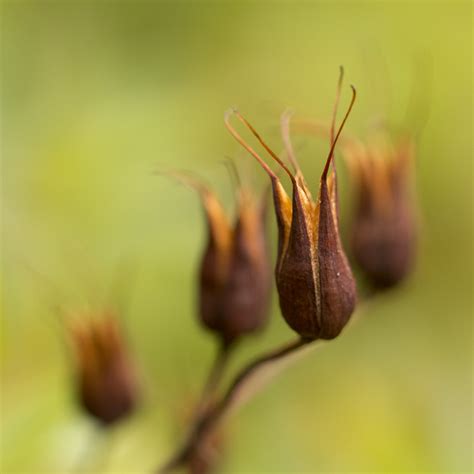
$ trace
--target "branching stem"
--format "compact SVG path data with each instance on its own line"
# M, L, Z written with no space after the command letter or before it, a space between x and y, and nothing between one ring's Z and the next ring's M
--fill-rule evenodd
M242 391L255 373L264 366L283 359L293 354L308 344L313 340L303 339L299 339L267 353L255 359L240 371L234 379L230 386L221 399L202 414L196 422L189 436L180 450L161 468L156 472L163 474L171 472L175 469L185 464L195 451L214 430L221 420L230 410Z
M235 346L235 343L228 343L223 340L219 346L212 366L206 381L194 414L193 421L196 422L200 419L207 410L213 399L215 393L223 376L229 360L229 357Z

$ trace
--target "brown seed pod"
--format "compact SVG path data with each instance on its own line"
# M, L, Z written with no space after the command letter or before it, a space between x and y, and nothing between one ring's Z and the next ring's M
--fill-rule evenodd
M237 141L253 155L271 178L279 236L278 257L275 272L281 310L285 319L292 329L306 339L332 339L340 333L353 311L356 303L356 291L355 282L339 238L337 207L336 173L333 161L334 148L355 100L356 92L352 87L353 94L351 103L336 136L332 138L330 151L321 177L318 200L314 201L293 152L289 139L289 119L284 116L282 122L283 135L289 158L295 170L291 172L281 159L273 152L249 123L235 110L226 114L225 122L228 129ZM293 193L292 199L287 195L279 178L253 148L247 144L231 125L229 120L231 114L235 114L240 121L248 128L271 156L288 175L292 183ZM338 102L342 77L342 70L341 76L335 110Z
M232 248L228 277L223 296L223 328L222 333L225 339L232 339L244 333L252 332L261 328L265 324L268 315L271 284L271 269L265 229L267 201L265 197L261 202L256 202L250 193L241 188L239 199L239 212L234 226Z
M104 314L101 318L91 319L81 324L77 323L70 325L69 334L74 354L74 376L78 399L81 406L87 413L105 425L110 425L124 418L131 413L137 404L138 392L136 377L131 363L117 319L111 314Z
M366 145L354 140L347 142L343 149L343 153L351 171L355 190L355 206L351 228L351 247L354 258L373 286L377 288L391 287L402 281L412 269L416 251L416 214L413 202L411 182L412 167L414 154L414 142L406 138L393 147L386 139L378 142L374 139Z
M201 262L199 277L199 310L200 318L204 326L218 334L225 344L229 344L242 335L262 328L267 320L270 296L271 276L265 229L267 198L258 203L249 191L239 188L237 219L232 227L217 197L206 187L199 183L193 183L201 197L208 225L208 241Z

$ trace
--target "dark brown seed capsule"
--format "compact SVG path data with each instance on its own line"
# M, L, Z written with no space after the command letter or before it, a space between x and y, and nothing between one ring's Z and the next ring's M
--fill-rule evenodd
M256 331L266 323L269 307L271 280L271 270L267 245L265 224L266 220L266 199L258 204L249 193L242 189L239 198L239 212L234 228L229 273L223 296L223 328L222 333L226 339L232 340L241 334Z
M78 398L83 409L90 415L105 425L110 425L124 418L132 412L136 405L138 393L136 378L124 342L118 323L115 317L111 315L105 315L98 319L92 319L82 324L74 324L69 331L75 357L75 368L74 375Z
M249 192L243 189L239 189L239 202L236 222L232 228L221 205L215 195L205 187L199 186L201 196L208 224L208 242L201 263L199 287L199 304L201 321L208 328L218 333L225 343L230 343L243 334L252 332L263 327L267 319L270 295L271 274L266 239L265 224L266 202L257 203Z
M226 125L231 133L258 161L270 177L273 190L275 210L279 234L278 257L275 272L281 310L286 322L302 337L310 339L331 339L337 336L346 324L356 305L356 291L355 282L339 238L337 206L336 176L333 158L335 144L355 100L355 88L352 101L336 137L332 139L331 149L321 178L318 200L314 201L295 158L289 141L288 120L283 118L283 134L289 158L295 170L294 175L277 155L270 149L250 124L237 111L232 111L251 131L266 150L290 177L293 189L292 200L286 193L278 177L252 147L247 144L229 123L230 114L226 114Z
M416 219L411 186L411 176L414 146L410 140L405 140L394 147L374 141L367 146L358 142L349 142L344 148L344 155L351 169L356 193L354 216L351 228L351 245L354 258L373 286L377 288L391 287L402 281L412 269L415 257L416 245Z

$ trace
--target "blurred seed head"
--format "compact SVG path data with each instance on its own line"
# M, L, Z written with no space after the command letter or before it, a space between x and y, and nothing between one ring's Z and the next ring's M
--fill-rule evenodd
M282 119L282 131L288 157L292 164L294 172L272 151L255 130L237 111L232 111L226 115L226 126L237 141L254 156L269 176L271 181L279 235L278 256L275 272L281 310L285 319L292 329L306 339L331 339L337 336L346 324L355 307L356 301L356 291L355 282L340 240L339 231L337 203L336 174L333 158L335 144L355 100L355 89L353 89L353 97L345 117L335 138L333 128L330 151L321 177L318 199L313 199L293 152L289 138L289 117L285 114ZM231 112L254 134L260 143L290 178L293 190L292 199L288 196L278 176L251 146L247 144L230 124ZM338 102L342 78L342 69L341 73L335 110Z
M351 249L355 260L375 288L384 288L396 286L408 275L414 264L416 248L416 214L412 190L412 169L414 154L414 142L408 138L400 141L393 146L386 137L375 137L366 144L354 140L347 143L342 150L349 167L355 190L355 205L352 224L350 229Z
M267 199L258 200L247 190L240 186L238 193L238 208L235 223L231 224L221 204L213 192L201 185L200 192L208 227L208 239L202 258L199 276L199 314L203 325L218 334L225 344L231 343L243 334L250 333L263 327L267 319L270 299L271 275L265 228Z
M133 411L137 404L138 398L138 390L136 377L118 320L113 314L109 313L94 318L90 317L85 320L70 324L68 330L74 356L74 379L78 400L82 408L91 416L104 425L109 426L126 417Z

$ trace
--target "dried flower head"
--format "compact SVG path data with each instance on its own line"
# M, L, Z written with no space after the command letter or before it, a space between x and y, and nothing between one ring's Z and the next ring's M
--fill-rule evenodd
M274 153L250 124L235 110L226 114L225 121L227 128L234 137L260 164L271 179L279 235L278 256L275 272L281 310L286 322L305 339L331 339L337 336L346 324L356 305L356 291L355 282L341 243L338 227L337 193L335 164L333 158L335 146L355 100L356 92L352 86L352 100L336 136L334 136L334 123L342 82L342 68L334 112L330 150L321 176L318 200L313 199L294 154L289 138L289 117L285 114L282 119L282 132L288 156L294 169L294 174L278 156ZM248 145L230 124L231 113L235 115L253 134L269 154L288 175L292 183L293 193L292 200L287 194L278 176L252 147Z
M414 153L414 142L407 138L394 145L390 143L387 137L377 137L365 144L355 140L350 140L343 146L343 154L350 168L356 193L354 216L351 228L351 245L354 258L374 287L381 288L393 286L403 280L413 266L416 243L416 220L411 187L411 178Z
M203 325L220 336L224 344L229 344L242 335L262 328L267 319L270 299L271 275L265 228L267 201L266 196L259 202L250 192L240 185L238 192L238 207L235 223L232 225L216 195L207 187L195 180L186 180L198 191L203 205L208 226L208 240L202 258L199 277L199 314Z
M138 392L136 379L118 322L115 316L111 314L105 314L99 318L91 318L87 321L78 322L70 326L69 331L70 339L73 347L75 367L74 374L79 402L84 410L90 415L105 425L110 425L124 418L132 412L136 405Z

